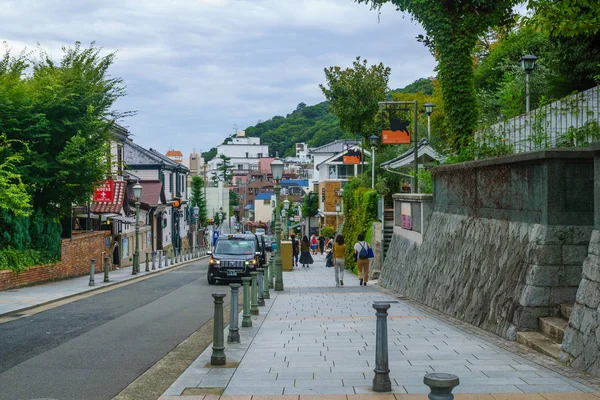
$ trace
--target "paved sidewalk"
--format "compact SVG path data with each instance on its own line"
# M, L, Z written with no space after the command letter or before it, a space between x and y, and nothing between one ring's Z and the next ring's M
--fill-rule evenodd
M83 293L89 292L134 279L137 279L192 262L197 261L205 256L189 261L181 262L174 265L170 263L168 268L163 265L162 269L158 269L158 261L155 265L157 270L152 270L152 265L149 266L151 272L145 272L145 260L140 266L140 273L137 275L132 275L132 267L125 267L118 270L110 271L109 276L110 282L104 283L104 273L96 273L94 278L95 282L95 286L89 286L89 274L84 276L32 286L2 291L0 291L0 317L9 314L13 314L34 307L50 303Z
M324 267L324 257L316 256L313 266L284 274L285 292L271 292L271 298L260 310L261 315L253 318L253 328L240 328L241 344L225 345L229 364L221 368L210 368L210 346L163 395L160 400L215 399L263 400L272 399L304 400L308 394L332 400L365 400L369 398L386 400L405 399L427 399L428 388L423 384L424 374L431 372L448 372L459 376L460 384L454 391L459 399L599 399L592 389L490 344L402 301L378 291L375 286L360 287L356 276L346 272L345 287L335 288L333 269ZM375 311L372 307L373 301L395 301L388 312L388 340L392 394L378 394L371 390L375 355ZM223 291L229 295L229 288L223 285Z

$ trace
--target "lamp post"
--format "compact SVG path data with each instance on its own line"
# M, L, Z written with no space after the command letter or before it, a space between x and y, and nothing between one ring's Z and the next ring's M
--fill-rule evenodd
M199 243L198 242L198 233L197 233L199 229L199 208L197 204L193 209L193 212L195 224L195 229L196 227L194 234L195 247L198 247Z
M428 140L430 139L431 131L430 117L433 111L433 109L435 106L435 104L429 102L424 105L425 109L425 113L427 114L428 124L428 137L427 135Z
M275 184L274 188L275 194L275 211L274 215L275 221L275 234L277 242L274 262L275 278L275 282L274 289L277 291L283 291L282 267L281 246L281 227L277 220L278 216L279 198L281 190L280 181L283 175L284 163L279 159L277 154L275 159L271 164L271 170Z
M222 208L221 206L219 213L219 229L222 230L223 226L224 213Z
M287 218L289 208L290 206L290 201L286 198L287 199L283 201L283 206L282 219L285 223L285 237L287 241L287 239L289 235L288 228L288 216Z
M530 100L529 77L533 71L536 63L537 57L532 55L526 55L521 58L521 63L522 69L526 74L526 112L529 113L530 111Z
M379 137L375 135L370 135L369 139L371 146L372 172L372 189L374 189L375 175L375 147L379 141Z
M140 200L142 192L142 187L138 181L133 188L133 192L135 200L136 214L135 233L136 241L133 263L132 275L137 275L139 268L139 229L140 227L139 222L139 218Z
M337 202L335 207L336 209L336 234L339 228L339 214L341 210L341 206L339 202Z

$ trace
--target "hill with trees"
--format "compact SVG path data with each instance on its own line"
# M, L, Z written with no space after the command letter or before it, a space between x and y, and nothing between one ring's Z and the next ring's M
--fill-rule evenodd
M271 156L278 152L280 156L295 156L295 143L307 143L309 147L318 147L334 140L354 137L349 133L343 132L340 126L339 119L329 109L329 103L325 101L308 107L305 103L299 103L295 110L285 116L275 116L268 120L260 122L253 126L247 127L245 131L248 137L260 137L263 143L268 144ZM389 93L413 93L422 92L429 95L433 91L431 79L422 78L401 89L395 89ZM214 158L217 152L217 148L213 148L208 151L201 153L206 162ZM232 140L233 135L226 138L222 144L226 144Z

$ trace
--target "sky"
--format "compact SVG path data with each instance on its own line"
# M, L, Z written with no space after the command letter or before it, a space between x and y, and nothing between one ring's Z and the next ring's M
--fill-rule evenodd
M414 38L424 32L418 24L389 5L384 6L380 15L367 5L346 0L0 0L0 36L15 54L23 49L35 50L38 44L56 60L60 59L62 46L71 46L78 40L84 45L94 42L106 52L117 52L117 59L109 73L124 79L128 94L114 105L120 111L137 111L136 115L119 122L129 129L133 140L143 146L164 152L172 148L181 150L186 158L193 151L207 151L235 132L275 116L289 114L301 102L311 105L325 100L318 85L325 82L323 68L334 65L349 67L357 56L367 59L370 64L382 62L391 68L390 88L403 87L417 79L434 75L435 61L426 48Z

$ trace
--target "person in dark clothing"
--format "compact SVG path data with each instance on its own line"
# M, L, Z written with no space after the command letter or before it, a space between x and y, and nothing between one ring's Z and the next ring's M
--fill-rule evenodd
M302 265L304 267L309 267L309 265L313 263L313 260L310 253L311 252L311 248L309 240L307 236L305 235L302 240L302 242L300 246L300 251L301 253L299 261Z
M113 244L112 258L113 270L118 270L120 266L120 248L117 240L115 240Z
M322 254L323 256L325 245L325 237L321 234L318 239L319 247L321 256Z
M300 247L299 242L296 238L294 234L292 234L291 237L292 244L293 258L293 266L296 267L298 266L299 248Z

